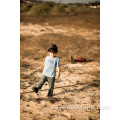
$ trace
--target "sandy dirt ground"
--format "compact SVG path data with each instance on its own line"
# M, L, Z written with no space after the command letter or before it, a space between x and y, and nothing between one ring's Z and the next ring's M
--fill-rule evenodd
M100 20L99 9L93 9L91 13L76 15L72 14L67 16L67 15L48 16L44 17L27 15L27 13L21 13L20 32L20 92L20 119L23 120L100 120L100 107L99 109L100 103L100 30L99 26L100 24ZM59 57L60 61L60 65L61 75L59 79L56 79L54 91L54 96L51 98L47 98L48 88L49 87L47 82L43 85L42 89L37 94L32 91L32 87L37 85L38 81L40 80L42 75L42 71L44 67L44 62L45 58L48 54L47 49L50 43L56 43L58 46L58 52L57 56ZM76 62L75 64L71 64L71 55L74 55L74 58L79 58L83 57L85 58L92 59L92 62L83 62L85 63Z

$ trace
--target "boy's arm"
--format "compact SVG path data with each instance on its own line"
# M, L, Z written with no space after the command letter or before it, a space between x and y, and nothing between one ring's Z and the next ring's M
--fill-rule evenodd
M60 67L57 67L57 78L61 77L60 76Z

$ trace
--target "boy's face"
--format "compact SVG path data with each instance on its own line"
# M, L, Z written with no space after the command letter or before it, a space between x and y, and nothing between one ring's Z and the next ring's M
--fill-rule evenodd
M56 55L56 53L50 52L49 53L50 57L54 58Z

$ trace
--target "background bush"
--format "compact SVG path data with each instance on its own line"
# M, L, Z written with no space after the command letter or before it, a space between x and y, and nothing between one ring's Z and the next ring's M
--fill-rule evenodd
M45 5L46 3L49 7L53 8L54 7L56 3L52 2L46 2Z
M74 12L76 8L74 7L76 6L70 5L64 10L70 12Z
M20 12L25 12L29 11L32 6L33 5L21 3L20 6Z
M45 15L49 14L49 13L51 9L51 6L50 8L49 4L44 3L41 3L33 5L29 12L30 15Z
M64 6L63 6L59 4L55 4L55 5L52 10L52 11L57 12L64 12L65 11Z
M46 2L42 3L36 3L33 5L34 4L29 4L21 3L20 6L20 12L25 12L29 11L28 14L31 15L46 15L50 13L51 11L51 14L64 12L68 13L66 12L70 13L69 12L80 14L78 13L82 13L85 14L89 11L90 7L88 7L92 5L92 3L87 4L83 3L67 4L65 5L57 3L51 2ZM99 2L94 2L94 5L98 5L101 3Z

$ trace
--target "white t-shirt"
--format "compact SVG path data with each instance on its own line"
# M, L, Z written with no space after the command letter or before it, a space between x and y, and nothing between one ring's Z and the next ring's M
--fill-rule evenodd
M60 66L59 62L59 58L55 56L56 57L52 58L49 56L47 56L45 60L45 66L43 72L44 75L50 77L55 77L56 75L56 67L59 67Z

